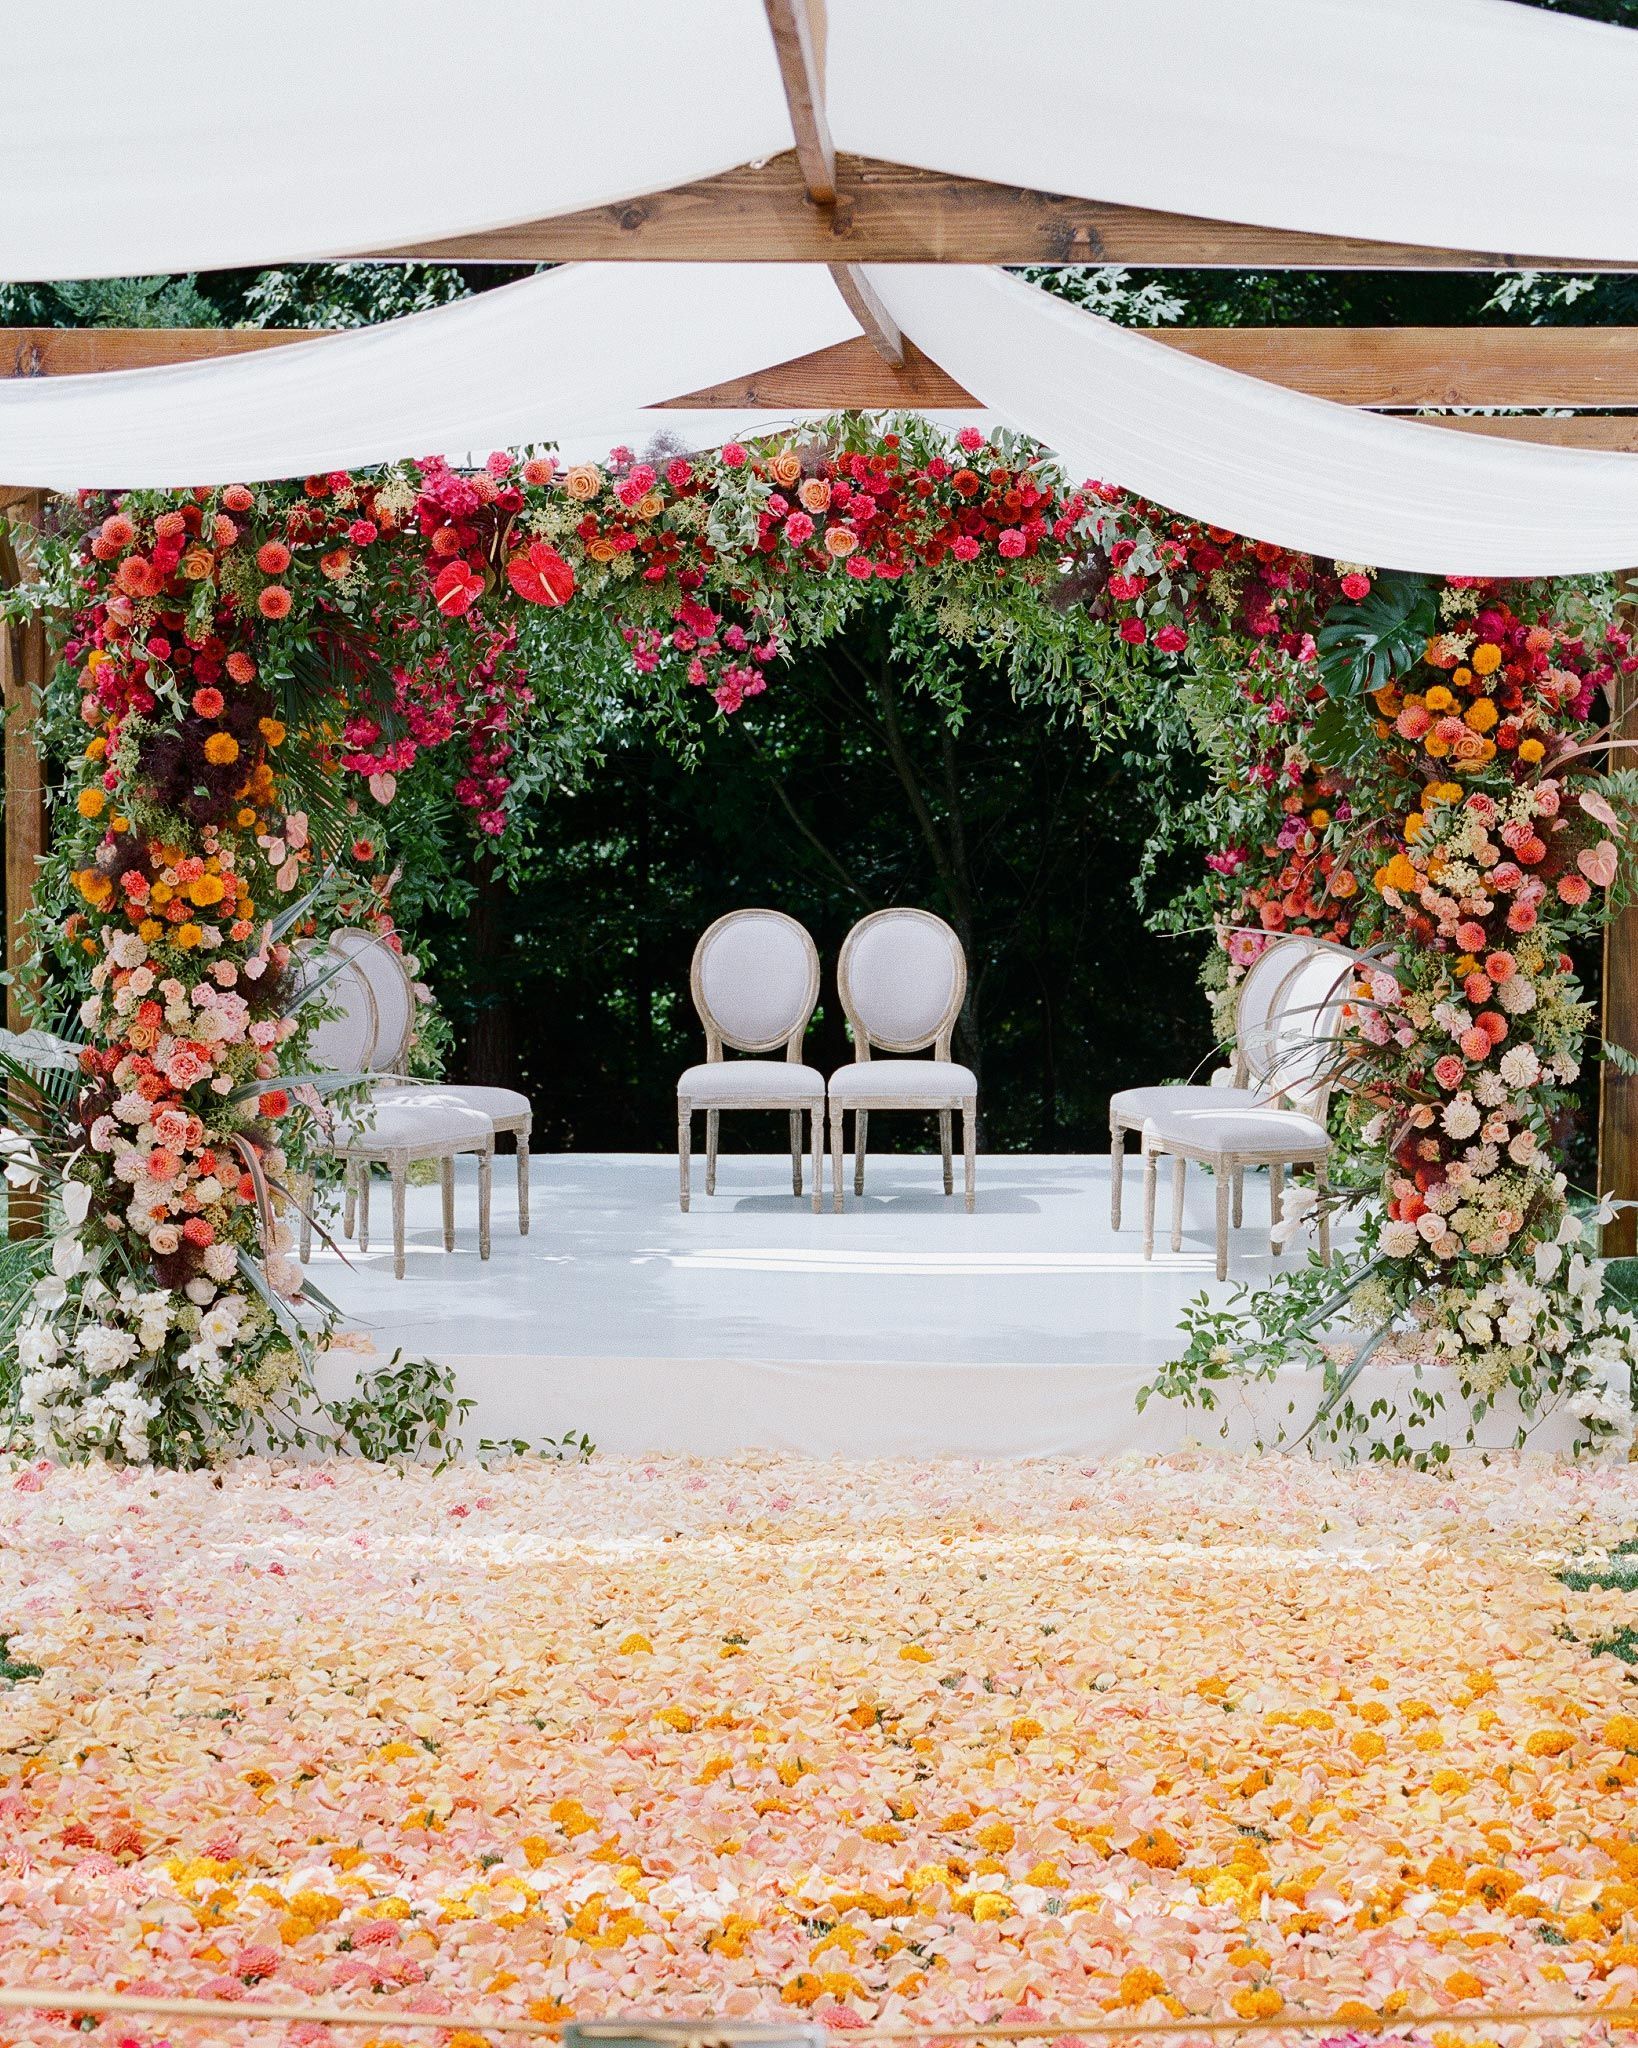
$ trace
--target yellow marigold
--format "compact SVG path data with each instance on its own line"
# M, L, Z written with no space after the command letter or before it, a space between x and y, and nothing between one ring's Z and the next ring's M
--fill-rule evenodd
M1424 700L1426 708L1431 712L1444 712L1454 709L1456 701L1450 689L1441 683L1429 689Z
M249 806L241 806L235 816L235 823L242 829L252 829L257 822L257 812Z
M1003 1854L1011 1850L1015 1844L1016 1836L1013 1826L1005 1820L997 1819L989 1822L975 1832L974 1838L980 1847L992 1853Z
M198 907L209 907L221 902L226 893L226 886L220 875L207 873L198 877L187 885L186 893L189 900Z
M286 728L282 721L270 716L261 718L258 722L258 728L267 744L274 747L281 745L286 737Z
M1349 1747L1361 1763L1377 1760L1386 1753L1386 1743L1383 1737L1374 1731L1362 1730L1354 1734L1349 1740Z
M80 816L87 819L94 819L100 817L106 806L107 798L103 789L94 784L81 790L76 801L76 806Z
M1473 1973L1464 1969L1456 1971L1444 1981L1443 1989L1449 1997L1462 2000L1470 2000L1482 1996L1484 1987L1481 1980Z
M971 1911L973 1919L980 1922L991 1922L1000 1921L1010 1917L1014 1909L1008 1894L993 1891L979 1893L973 1896Z
M1602 1739L1606 1746L1624 1751L1629 1754L1638 1754L1638 1716L1618 1714L1613 1716L1606 1722L1602 1731Z
M108 749L108 741L106 735L100 733L88 742L84 750L84 758L95 761L105 759Z
M75 872L72 878L76 887L87 903L94 907L100 907L108 902L113 892L113 884L107 876L93 868Z
M240 750L237 740L229 733L217 731L211 734L204 744L204 754L207 761L216 766L227 766L238 759Z
M178 925L173 935L173 943L178 949L186 951L196 949L201 942L203 935L201 927L196 922L188 921Z
M1545 747L1539 739L1529 738L1522 741L1517 749L1520 760L1530 764L1538 763L1544 757Z
M656 1718L678 1733L692 1732L696 1724L694 1716L687 1710L679 1706L671 1706L660 1710Z
M1471 657L1471 666L1476 675L1487 676L1495 672L1501 664L1502 657L1501 650L1496 644L1482 641L1474 650Z
M1182 1847L1168 1831L1160 1829L1151 1831L1141 1836L1128 1848L1127 1853L1137 1860L1152 1868L1175 1869L1180 1867L1183 1859Z
M1379 872L1385 879L1385 885L1401 892L1412 891L1418 886L1418 873L1406 854L1401 852L1394 855Z
M1129 2009L1139 2007L1150 1999L1163 1995L1166 1988L1164 1979L1150 1967L1136 1966L1126 1971L1121 1978L1118 1994L1118 2002L1121 2007Z
M619 1645L619 1654L624 1655L652 1654L653 1648L651 1640L645 1635L639 1632L633 1632L625 1637Z
M808 2008L816 2003L824 1994L824 1987L818 1975L809 1971L801 1971L785 1983L780 1992L781 2003Z
M1258 1987L1243 1989L1235 1993L1231 2001L1236 2014L1245 2019L1273 2019L1284 2009L1283 1995L1272 1984Z
M1575 1737L1568 1730L1547 1728L1534 1731L1527 1739L1525 1746L1526 1754L1532 1757L1557 1758L1573 1747Z
M1326 809L1321 807L1313 810L1310 816L1310 823L1315 830L1322 831L1327 828L1330 822L1330 812Z
M932 1654L920 1644L911 1643L901 1646L898 1654L901 1660L922 1663L932 1662Z
M1474 681L1473 671L1465 665L1459 665L1453 672L1452 681L1455 686L1464 689L1470 687Z
M1352 2029L1374 2028L1379 2022L1379 2016L1374 2008L1356 1998L1343 2001L1337 2008L1335 2016L1338 2022Z
M1482 733L1490 731L1498 721L1499 713L1493 700L1488 697L1479 697L1468 709L1465 715L1466 723L1475 731Z
M1041 1737L1045 1731L1043 1725L1038 1721L1030 1717L1018 1717L1011 1723L1010 1738L1016 1744L1024 1744Z
M153 919L142 919L137 928L138 934L146 944L151 945L160 939L164 929L160 921Z

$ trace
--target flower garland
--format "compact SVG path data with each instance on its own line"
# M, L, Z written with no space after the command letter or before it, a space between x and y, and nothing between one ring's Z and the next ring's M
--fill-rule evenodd
M999 666L1041 647L1072 693L1185 702L1235 831L1211 852L1209 906L1230 980L1279 929L1389 940L1406 1005L1422 1003L1460 933L1411 902L1461 798L1512 806L1499 828L1519 875L1555 793L1550 918L1534 877L1513 888L1504 920L1532 909L1545 922L1515 958L1515 992L1481 1014L1517 1019L1526 987L1540 1040L1533 1080L1505 1077L1509 1146L1529 1128L1544 1160L1581 1010L1548 935L1589 929L1614 872L1615 841L1564 835L1589 813L1560 771L1608 665L1539 605L1527 625L1490 587L1452 580L1448 629L1428 651L1441 681L1400 677L1379 693L1362 760L1337 766L1313 746L1325 700L1314 636L1327 612L1371 596L1372 577L1170 516L1098 483L1075 487L1030 443L842 420L805 442L563 468L553 457L498 455L472 474L440 462L85 505L83 538L64 560L63 726L83 733L67 856L75 907L54 932L61 963L82 984L80 1089L54 1140L28 1141L7 1170L65 1187L52 1263L16 1333L20 1405L38 1439L59 1452L184 1461L215 1455L300 1402L311 1352L336 1334L290 1258L290 1187L325 1108L301 1068L310 1019L292 943L348 912L393 933L386 845L399 784L441 753L453 756L452 794L483 836L500 838L598 692L682 720L696 691L730 716L763 691L783 647L833 631L859 605L892 596ZM1415 1196L1463 1226L1429 1235L1379 1159L1394 1230L1418 1227L1400 1293L1496 1279L1486 1263L1536 1255L1563 1209L1536 1187L1548 1167L1509 1156L1530 1195L1455 1204L1449 1170ZM1422 1068L1373 1068L1375 1097L1419 1113ZM1566 1384L1546 1335L1517 1373L1586 1392L1580 1366ZM1357 1134L1360 1159L1405 1146L1393 1114ZM1194 1340L1171 1390L1185 1393L1223 1335ZM1431 1273L1446 1235L1459 1236L1474 1265ZM1408 816L1420 836L1389 849Z

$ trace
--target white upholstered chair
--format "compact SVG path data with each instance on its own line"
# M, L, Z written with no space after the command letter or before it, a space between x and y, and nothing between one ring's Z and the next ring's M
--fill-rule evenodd
M951 1059L951 1037L966 993L967 969L960 942L949 924L920 909L896 908L875 912L858 922L845 938L837 966L838 990L854 1043L855 1062L831 1075L828 1092L834 1207L841 1211L845 1113L855 1116L855 1195L863 1195L869 1115L875 1110L910 1110L939 1115L945 1195L953 1194L952 1117L958 1109L963 1119L965 1206L970 1214L975 1202L976 1075ZM931 1047L932 1059L872 1060L874 1047L902 1055Z
M1319 942L1307 935L1275 938L1246 972L1238 987L1235 1014L1235 1054L1232 1066L1219 1068L1208 1083L1161 1084L1124 1089L1111 1096L1109 1107L1110 1139L1111 1228L1121 1229L1125 1142L1128 1131L1140 1135L1150 1117L1186 1108L1222 1110L1263 1107L1271 1100L1265 1089L1252 1085L1248 1049L1255 1051L1265 1038L1282 987ZM1233 1187L1234 1225L1240 1224L1243 1175L1236 1174Z
M695 946L690 979L692 999L706 1031L707 1061L687 1069L677 1082L680 1208L689 1210L693 1113L703 1109L706 1119L706 1194L714 1194L720 1117L722 1110L761 1109L788 1112L794 1195L802 1195L802 1116L809 1116L814 1211L822 1201L822 1127L825 1087L821 1072L801 1062L802 1045L819 996L819 960L814 942L804 927L781 911L747 908L714 921ZM785 1058L724 1059L725 1048L752 1054L770 1053L782 1047Z
M368 982L376 1008L379 1029L370 1067L391 1085L389 1092L398 1096L430 1093L487 1117L495 1134L512 1134L516 1152L518 1228L522 1236L530 1229L530 1141L532 1130L532 1104L521 1092L503 1087L455 1082L422 1082L403 1074L414 1030L416 1005L414 984L400 954L375 933L351 928L335 931L329 941L330 950L348 959ZM446 1188L446 1208L453 1198Z
M1280 1252L1284 1171L1295 1166L1312 1167L1317 1200L1320 1257L1329 1264L1331 1253L1326 1178L1331 1142L1325 1124L1345 1010L1358 968L1357 958L1344 947L1317 941L1280 984L1265 1028L1248 1039L1243 1048L1249 1079L1262 1095L1254 1106L1181 1105L1157 1110L1143 1125L1144 1182L1144 1256L1152 1258L1159 1158L1173 1159L1172 1250L1180 1250L1187 1165L1191 1160L1211 1167L1216 1186L1216 1269L1219 1280L1227 1277L1231 1187L1248 1165L1269 1167L1273 1253Z
M432 1090L398 1091L376 1087L364 1101L335 1112L326 1147L342 1164L346 1185L347 1230L350 1234L356 1206L360 1249L368 1250L369 1174L374 1163L387 1165L392 1185L395 1277L405 1276L405 1194L409 1164L424 1159L439 1160L442 1171L445 1251L454 1250L454 1156L469 1151L478 1155L480 1257L489 1257L490 1182L495 1132L487 1117ZM383 1023L371 981L364 972L362 959L338 949L312 951L304 958L315 982L324 974L321 993L334 1014L318 1023L308 1043L308 1063L313 1071L364 1076L373 1071ZM311 1258L313 1187L309 1176L301 1187L300 1257L304 1263Z

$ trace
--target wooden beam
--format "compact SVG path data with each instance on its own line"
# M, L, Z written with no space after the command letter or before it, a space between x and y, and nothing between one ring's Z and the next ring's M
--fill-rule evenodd
M5 963L10 975L6 990L6 1022L11 1031L25 1030L32 1021L31 949L24 921L32 907L38 869L46 849L44 770L38 740L41 697L48 676L44 619L38 615L0 630L0 698L4 708ZM33 545L43 520L43 492L9 490L0 533L0 584L15 586L31 564ZM7 1196L7 1229L11 1239L36 1238L43 1229L41 1197L10 1189ZM15 1122L23 1116L21 1105L13 1098L9 1112Z
M1151 338L1207 361L1350 405L1411 409L1433 406L1638 408L1638 327L1342 328L1148 329ZM234 354L318 337L318 330L0 329L0 377L70 374L151 366ZM747 404L746 392L778 380L782 396L773 402L873 406L970 404L967 394L906 342L904 360L920 365L924 396L905 398L897 379L883 378L864 344L845 344L715 387L713 400L692 395L689 403ZM820 376L820 388L801 389L799 375L810 368Z
M1597 1191L1628 1201L1638 1199L1638 1079L1623 1075L1607 1059L1599 1064ZM1638 1052L1638 903L1623 909L1603 930L1599 1025L1602 1039ZM1617 676L1612 736L1630 741L1638 740L1638 688L1633 677ZM1638 1250L1638 1211L1624 1209L1602 1232L1601 1249L1605 1257L1630 1257ZM1638 626L1638 571L1627 571L1623 577L1627 600L1622 607L1628 629Z
M292 329L226 329L0 328L0 378L70 375L155 367L257 352L263 349L321 338L328 330Z
M816 207L830 208L837 199L837 158L825 108L822 17L818 15L816 0L764 0L796 143L796 156L808 201Z
M1622 262L1573 261L1518 252L1456 250L1275 229L1144 209L968 179L842 152L836 157L836 204L826 212L813 205L794 151L756 165L585 211L373 252L385 260L518 263L599 259L1113 264L1168 268L1594 272L1638 270L1638 229L1633 260Z
M859 266L848 264L833 264L828 268L842 298L864 329L868 343L883 363L895 369L903 365L906 345L902 332Z

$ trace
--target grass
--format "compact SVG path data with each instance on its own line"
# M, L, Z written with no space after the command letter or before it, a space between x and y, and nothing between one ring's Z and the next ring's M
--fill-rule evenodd
M1605 1590L1638 1593L1638 1535L1614 1545L1602 1563L1572 1567L1558 1574L1559 1581L1572 1591ZM1585 1639L1577 1637L1567 1629L1563 1632L1567 1639L1580 1643L1591 1656L1612 1655L1630 1665L1638 1665L1638 1623L1624 1623L1612 1633ZM1622 1262L1638 1266L1638 1261Z
M12 1685L24 1680L41 1677L42 1667L13 1659L10 1653L9 1638L0 1634L0 1684Z

